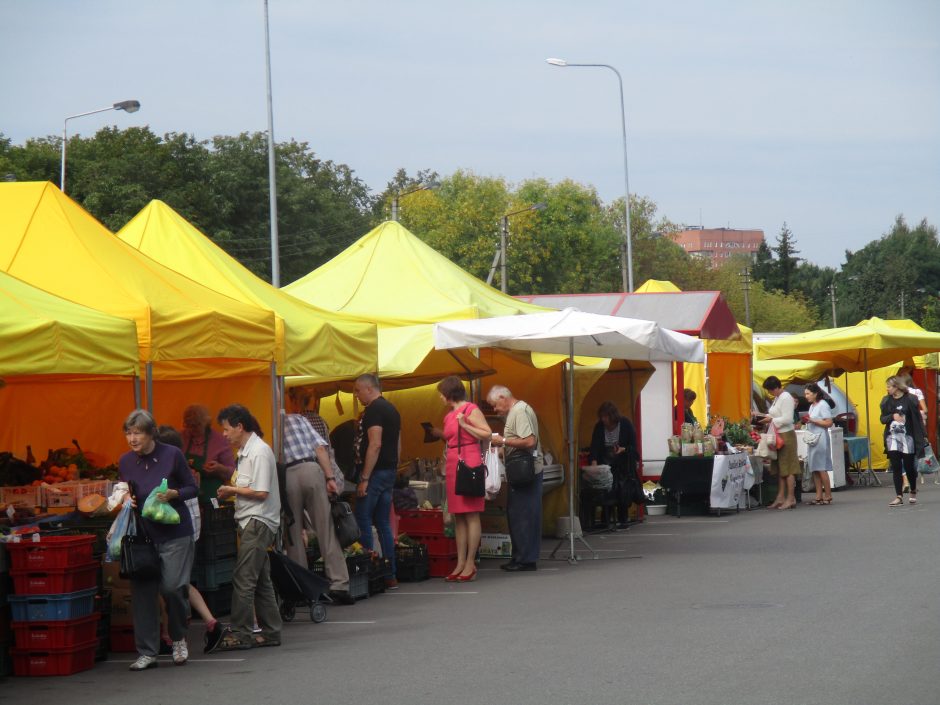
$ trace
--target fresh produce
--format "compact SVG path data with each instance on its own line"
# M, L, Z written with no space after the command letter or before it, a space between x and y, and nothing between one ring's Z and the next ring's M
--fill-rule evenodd
M77 508L79 512L86 516L94 516L108 513L107 506L107 499L99 494L90 494L78 500L77 504Z
M168 503L160 500L158 495L166 493L169 490L167 480L165 477L159 486L152 491L145 502L142 512L142 516L155 522L167 524L180 524L180 519L179 513Z

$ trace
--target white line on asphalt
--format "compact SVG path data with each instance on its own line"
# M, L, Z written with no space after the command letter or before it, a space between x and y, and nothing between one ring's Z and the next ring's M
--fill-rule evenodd
M404 592L397 590L386 594L397 595L438 595L442 596L463 595L475 595L479 593L477 591L443 592Z
M246 658L215 658L211 659L188 659L186 663L236 663L246 661ZM127 660L122 660L108 659L103 663L124 664L134 663L137 659ZM172 659L157 659L161 663L172 663Z
M341 621L327 620L320 624L328 624L326 625L335 624L349 625L352 624L376 624L376 620L368 621Z

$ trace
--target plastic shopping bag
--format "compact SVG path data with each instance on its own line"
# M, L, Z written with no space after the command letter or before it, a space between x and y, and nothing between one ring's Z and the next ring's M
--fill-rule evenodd
M916 460L916 467L918 474L930 474L937 473L940 468L940 464L938 464L938 460L932 449L932 447L928 444L924 450L924 455Z
M180 524L180 519L179 513L168 503L160 500L156 495L168 492L168 487L166 478L164 478L161 484L152 491L145 502L142 512L142 516L152 521L165 524Z
M130 502L126 502L112 524L107 536L108 546L107 557L107 561L116 561L120 559L121 551L121 542L123 537L127 532L132 508Z
M501 474L502 470L497 448L490 445L485 456L486 475L485 480L485 494L487 499L492 500L499 494L501 487Z

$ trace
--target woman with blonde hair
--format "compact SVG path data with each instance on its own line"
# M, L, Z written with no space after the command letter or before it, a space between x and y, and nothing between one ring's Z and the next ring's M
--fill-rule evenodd
M926 445L926 436L920 412L916 398L909 394L907 386L900 376L891 376L886 381L887 393L880 403L881 414L880 419L884 426L884 445L892 471L896 497L888 506L895 507L903 505L903 477L905 473L910 484L909 504L917 504L917 474L915 457L922 452Z

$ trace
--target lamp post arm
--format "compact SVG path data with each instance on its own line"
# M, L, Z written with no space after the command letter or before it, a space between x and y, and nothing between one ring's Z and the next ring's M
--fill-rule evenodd
M69 120L94 114L109 111L115 109L113 105L105 108L84 112L66 117L63 124L63 134L62 149L60 171L60 189L65 194L65 180L66 158L67 134L67 124Z

